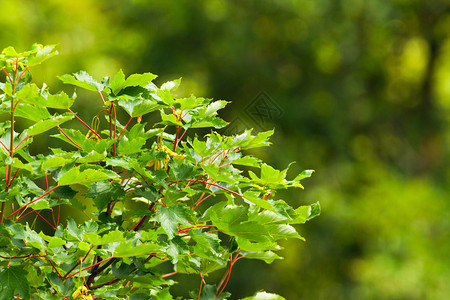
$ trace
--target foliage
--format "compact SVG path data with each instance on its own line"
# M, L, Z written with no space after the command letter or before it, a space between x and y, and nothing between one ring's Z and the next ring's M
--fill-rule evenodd
M33 82L29 69L57 54L53 47L34 44L27 52L17 53L13 47L5 48L0 57L1 66L6 81L0 84L2 88L0 113L8 119L1 123L0 153L1 157L2 191L0 218L0 277L3 284L0 289L1 298L50 299L173 299L168 288L177 283L169 277L178 274L199 275L199 288L189 293L196 299L223 299L229 295L225 290L234 264L242 258L255 259L270 263L280 258L278 240L303 239L292 225L304 223L321 213L319 203L294 208L274 196L277 190L295 187L304 188L299 181L312 175L308 169L291 180L286 179L288 169L277 170L254 156L246 154L246 150L267 146L274 130L252 134L252 129L229 137L214 131L228 125L217 114L228 102L197 97L177 98L174 94L181 80L168 81L159 87L152 82L157 76L150 73L134 74L128 77L121 71L98 82L84 71L59 77L61 81L92 92L103 107L93 114L90 126L71 109L77 96L60 92L54 95L45 84L40 88ZM33 154L30 147L39 134L48 134L52 130L59 130L53 137L65 143L61 148L51 148L51 154ZM83 211L88 219L79 223L74 219L60 220L61 206ZM36 223L22 222L29 214L42 220L51 228L45 232L37 230ZM209 274L221 270L225 275L217 284L207 284ZM273 294L260 292L248 299L283 299ZM84 125L83 131L61 125L74 119ZM185 134L201 128L214 128L203 137ZM145 121L155 113L162 119L150 128ZM119 120L121 115L126 115L125 123Z
M290 203L311 203L318 200L327 212L318 222L310 222L297 228L300 233L307 232L308 245L292 240L282 244L286 249L278 253L285 258L269 265L257 260L241 260L235 266L227 287L235 298L243 298L262 288L282 295L287 299L420 299L435 300L446 299L450 293L449 221L450 145L449 99L450 61L450 2L445 0L343 0L294 1L256 0L225 1L221 0L176 1L156 0L82 0L48 1L23 0L19 1L0 1L0 50L9 45L23 49L36 41L57 45L61 54L34 69L33 77L40 87L43 80L56 91L63 89L71 95L71 88L62 86L56 75L85 70L97 79L121 69L127 74L151 71L161 75L154 81L159 85L173 78L183 77L183 83L176 92L181 97L191 93L232 101L220 115L229 122L237 115L250 127L258 128L243 110L263 89L283 111L282 118L267 120L263 130L277 129L271 141L281 147L266 147L249 151L274 167L283 168L293 159L299 163L290 167L290 173L300 172L300 167L322 170L306 183L307 193L299 193L297 189L282 190L276 195ZM81 119L90 120L95 101L81 89L77 89L78 97L72 108ZM46 153L48 147L58 148L57 141L41 134L31 145L33 153ZM197 286L197 281L181 282L170 290L179 295ZM62 206L61 217L66 217Z

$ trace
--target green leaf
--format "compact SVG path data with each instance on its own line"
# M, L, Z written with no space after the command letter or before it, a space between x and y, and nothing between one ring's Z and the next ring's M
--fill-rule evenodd
M54 192L55 196L62 199L73 199L78 192L74 190L68 186L61 186L54 190Z
M24 86L16 93L16 101L24 102L25 103L38 104L39 96L39 89L36 84L28 84Z
M16 168L26 170L30 172L33 172L33 169L31 164L25 164L21 162L18 158L13 158L12 162L9 157L5 162L12 166Z
M122 70L119 70L119 71L112 80L110 84L110 87L114 94L116 95L123 89L127 87L134 86L139 86L144 87L151 83L158 76L151 73L135 74L130 75L125 81L125 76Z
M216 115L218 110L223 108L229 103L226 101L221 100L213 102L206 107L206 109L203 109L199 110L199 115L202 117L208 117Z
M273 241L268 237L265 241L261 242L254 242L244 238L238 237L236 239L240 249L244 251L250 252L254 252L272 250L280 250L280 246L279 246Z
M209 103L210 101L211 100L199 97L197 97L196 97L192 95L188 98L185 98L177 99L175 104L174 106L178 109L182 111L195 109L203 104Z
M252 241L262 242L266 241L269 234L266 228L262 225L252 221L249 221L238 224L231 225L224 229L225 232L233 236L245 238Z
M244 141L242 145L241 144L241 149L249 149L267 146L271 145L268 139L274 133L274 129L269 131L263 132L258 133L256 136L252 136Z
M0 299L15 299L14 295L18 295L25 299L31 299L30 290L30 286L28 280L26 279L27 271L20 267L9 266L11 267L5 269L0 272L0 283L1 281L0 290Z
M36 135L49 130L59 125L72 119L73 119L73 115L69 114L64 114L62 115L57 115L44 120L41 120L36 123L29 128L27 132L30 136Z
M95 91L103 91L104 87L104 85L99 83L92 78L87 72L83 71L79 71L78 73L74 73L73 75L67 74L57 77L64 83L74 85L88 90Z
M305 178L309 178L313 174L314 170L306 170L304 171L296 177L295 177L294 181L299 181Z
M15 116L25 118L33 121L36 122L46 119L51 118L51 116L47 109L45 108L46 107L30 105L32 104L21 103L21 104L17 106L15 112Z
M82 241L83 233L83 229L79 228L76 223L73 219L69 218L67 221L67 234L75 238L76 240L81 241Z
M228 125L228 122L227 122L220 118L211 116L212 117L198 118L193 118L190 122L185 125L186 128L200 128L211 127L219 129L224 127Z
M19 56L19 55L14 48L15 47L10 46L8 47L3 49L2 54L5 55L6 58L15 58Z
M171 81L169 81L165 83L161 86L161 90L174 91L178 88L181 82L181 78Z
M118 147L117 149L119 153L123 155L127 155L135 153L140 152L142 147L145 145L146 141L144 138L140 138L140 137L129 140L127 136L122 136L120 140L119 139Z
M139 86L144 87L151 83L158 76L151 73L145 73L141 74L133 74L131 75L126 79L124 84L122 88L132 86Z
M161 246L157 244L153 244L145 243L146 244L133 245L131 241L127 241L120 244L115 248L113 256L116 257L132 257L136 256L149 255L153 253L158 252L161 250Z
M100 244L102 245L117 242L121 242L123 239L123 232L118 230L113 231L109 232L101 237Z
M152 101L153 100L141 99L121 99L117 102L119 106L121 106L130 116L131 117L136 117L144 115L162 108L162 106L156 102Z
M63 281L55 272L48 274L47 277L52 286L57 292L63 296L67 296L71 295L74 290L75 286L75 285L74 281L70 278Z
M204 157L211 153L208 150L207 152L207 147L206 142L202 141L200 141L195 137L192 143L192 147L196 153L197 153L202 157Z
M50 58L58 54L58 52L54 51L55 45L51 45L43 46L39 44L34 44L32 47L33 50L37 50L36 53L35 53L28 58L27 65L30 67L37 65Z
M195 253L200 256L202 252L203 252L209 256L212 254L215 255L220 255L221 249L220 244L220 240L218 236L214 234L200 231L201 230L193 230L191 235L192 239L196 242ZM214 259L216 258L211 258Z
M258 206L267 210L271 211L276 212L275 208L266 200L262 199L259 198L259 192L247 191L243 193L244 199L245 199Z
M280 239L297 238L302 240L306 240L296 232L295 228L289 225L283 224L275 224L273 225L269 225L265 226L270 235L275 241Z
M110 87L113 93L113 94L117 95L119 91L123 88L125 81L125 76L122 70L120 69L116 75L113 78L110 83Z
M253 167L260 167L262 163L261 164L261 160L252 156L247 156L243 157L233 160L232 163L237 165L241 165Z
M271 264L274 260L278 259L282 259L277 254L271 251L262 251L258 252L242 253L244 257L251 259L256 259L265 261L267 264Z
M66 241L58 237L52 237L48 245L48 248L53 248L61 246L66 244Z
M99 153L93 150L87 153L85 152L78 152L73 155L73 158L76 158L76 162L79 163L86 163L99 162L104 160L107 156L107 152L105 150L103 153Z
M187 225L195 220L192 210L185 206L177 205L169 207L164 207L166 206L161 205L158 210L157 215L157 221L160 222L162 227L168 235L169 239L173 238L178 230L178 225Z
M237 224L244 221L248 219L247 215L248 211L248 208L243 206L229 205L225 202L220 202L207 209L203 217L207 220L209 217L213 224L219 228L226 228L233 224Z
M219 181L234 184L236 181L234 177L233 176L234 174L224 172L224 168L218 168L220 167L216 165L212 163L207 165L202 164L201 166L208 176L215 181Z
M29 206L31 208L35 210L49 209L50 208L49 201L46 199L41 199L36 202L35 202Z
M89 185L89 184L97 181L113 179L119 179L119 175L114 172L110 170L104 169L102 170L88 169L81 171L79 166L71 169L65 173L59 178L58 183L59 186L78 184Z
M75 100L75 98L73 97L69 97L66 93L62 92L59 93L54 95L50 94L48 94L44 105L47 107L59 109L66 109L70 108Z
M305 206L301 206L295 210L296 216L294 220L289 223L294 224L304 223L314 218L319 215L320 215L321 211L320 203L318 202L313 204Z
M261 169L261 181L265 184L276 183L278 183L282 184L286 176L287 169L282 171L277 170L270 166L266 164L262 164Z

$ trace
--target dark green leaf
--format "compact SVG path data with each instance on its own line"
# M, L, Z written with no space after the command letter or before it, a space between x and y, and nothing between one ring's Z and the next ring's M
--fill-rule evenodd
M0 297L2 299L15 299L14 295L18 295L25 299L31 299L30 292L30 286L26 276L29 273L23 269L19 267L9 266L11 267L3 269L0 273L0 283L1 281L0 290L1 290Z
M194 216L192 210L185 206L177 205L168 207L161 205L158 210L157 215L157 221L161 223L161 225L171 240L175 235L178 230L178 225L186 225L190 222L194 221Z

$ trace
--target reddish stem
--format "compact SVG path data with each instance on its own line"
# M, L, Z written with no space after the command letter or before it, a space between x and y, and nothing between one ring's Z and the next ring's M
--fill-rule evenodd
M18 168L13 176L11 180L8 181L9 186L11 186L12 183L16 177L20 169Z
M56 228L57 227L56 222L54 215L54 212L53 207L50 208L51 212L52 220L55 227L53 228Z
M125 130L129 124L133 117L130 117L130 118L123 129L120 133L118 137L119 140Z
M214 193L212 193L210 194L204 198L203 199L199 199L196 203L194 207L191 209L196 209L200 204L208 198L214 195Z
M5 69L4 68L3 66L2 69L4 73L5 73L9 80L11 84L13 84L13 80L12 79Z
M9 185L9 176L10 178L9 173L9 165L4 166L6 167L5 174L5 182L7 188Z
M172 113L177 119L178 121L178 115L177 117L176 111L174 106L170 106L170 107L172 111Z
M175 151L177 146L178 142L179 133L181 129L181 127L178 127L176 132L176 136L174 141L173 150L174 151Z
M29 67L28 65L21 73L17 79L16 83L17 82L18 83L20 79L28 69Z
M177 146L182 139L185 134L187 131L187 129L185 129L185 130L181 136L177 141L176 145L175 146L175 150Z
M193 226L192 226L178 230L177 234L186 232L188 230L195 228L202 228L217 227L213 225L195 225Z
M112 108L114 112L114 138L116 138L117 134L117 119L115 106L113 101L112 103Z
M60 216L60 205L58 205L58 209L57 224L57 228L59 226Z
M0 143L5 149L6 150L9 152L11 151L9 149L1 140Z
M54 229L56 229L56 227L49 222L43 217L35 210L32 208L31 207L32 212L36 213L38 216L50 226Z
M174 275L177 274L177 271L176 271L162 275L162 278L166 278Z
M231 193L241 197L243 197L244 196L234 191L228 189L219 185L214 183L208 182L205 180L201 181L195 180L186 180L187 182L191 182L195 181L199 183L203 183L217 187Z
M76 113L75 113L69 108L68 107L69 112L71 112L77 119L78 120L86 127L97 136L100 140L102 139L98 133L87 124L80 118L78 117Z
M102 101L105 106L106 107L107 107L106 103L102 94L100 90L99 93Z
M30 137L28 135L21 141L20 142L14 149L15 152L21 144L27 139Z
M32 213L34 212L32 211L29 212L24 215L21 214L16 220L18 221L23 218Z
M92 220L92 219L84 210L82 211L85 216L89 219Z
M107 258L97 263L82 269L67 277L64 279L68 279L74 276L83 271L94 267L104 262L114 258L115 257L110 257L108 258Z
M45 193L43 195L32 201L19 208L15 211L10 214L7 218L9 218L24 208L32 204L41 199L49 194L57 188L59 187L57 184L56 186L52 188L52 189Z
M215 159L213 159L208 163L213 163L220 155L225 154L223 153L227 150L224 150L222 151L213 158Z
M47 190L48 188L48 182L47 171L45 171L44 176L45 176L46 188Z
M78 148L82 150L82 147L80 146L76 143L69 137L67 135L60 127L61 126L57 125L58 128L65 137Z
M15 111L18 105L21 101L20 98L15 104L12 110L13 111Z
M147 216L145 216L141 217L141 218L134 226L129 229L128 230L128 231L132 230L138 226L140 223L141 225L142 220Z
M201 279L199 290L199 291L198 295L197 300L200 300L200 297L204 282L206 284L204 280L203 274L200 272L199 272Z
M63 279L64 281L70 273L79 265L80 261L77 261L77 262L66 274ZM90 252L94 247L94 245L91 246L91 247L84 257L81 261L81 263L84 262Z
M232 253L230 257L230 262L227 274L227 276L226 280L223 285L221 289L216 296L217 297L219 297L221 293L222 293L226 286L228 282L230 277L233 264L233 258Z

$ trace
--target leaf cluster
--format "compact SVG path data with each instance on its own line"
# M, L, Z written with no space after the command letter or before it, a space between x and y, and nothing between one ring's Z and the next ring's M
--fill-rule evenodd
M29 69L56 54L53 46L36 45L26 52L18 53L11 47L4 49L0 57L0 64L6 80L0 84L0 113L6 121L0 124L0 173L5 180L1 180L0 243L0 298L9 299L19 296L26 299L173 299L168 288L177 283L170 278L176 274L191 274L200 276L200 288L190 294L197 299L223 299L229 294L224 291L234 264L242 258L261 260L270 263L280 258L278 241L291 238L303 239L292 225L305 223L320 213L319 203L294 208L275 196L278 189L302 187L301 180L311 176L312 170L305 171L291 180L286 179L288 169L276 170L244 150L271 145L268 140L274 131L253 134L251 130L232 136L225 136L216 131L228 124L216 113L227 105L226 101L196 97L180 98L174 94L181 80L168 81L159 87L152 82L157 76L150 73L126 75L120 70L113 76L97 81L84 71L59 77L63 83L91 91L94 99L101 101L103 108L86 123L71 108L76 98L63 92L52 94L46 85L39 87L33 83ZM61 148L51 148L51 154L30 155L29 146L36 136L58 130L51 136L64 142ZM36 225L22 222L27 215L35 216L50 227L52 234L37 231ZM86 211L86 221L73 218L60 220L61 209ZM223 280L215 284L206 283L209 273L220 271L224 272ZM62 128L63 124L72 120L81 122L85 129ZM21 132L16 132L14 123L25 119L31 125ZM159 115L161 121L149 125L144 121L154 114ZM211 132L203 137L197 135L196 128L211 128ZM271 294L260 292L250 299L261 299Z

